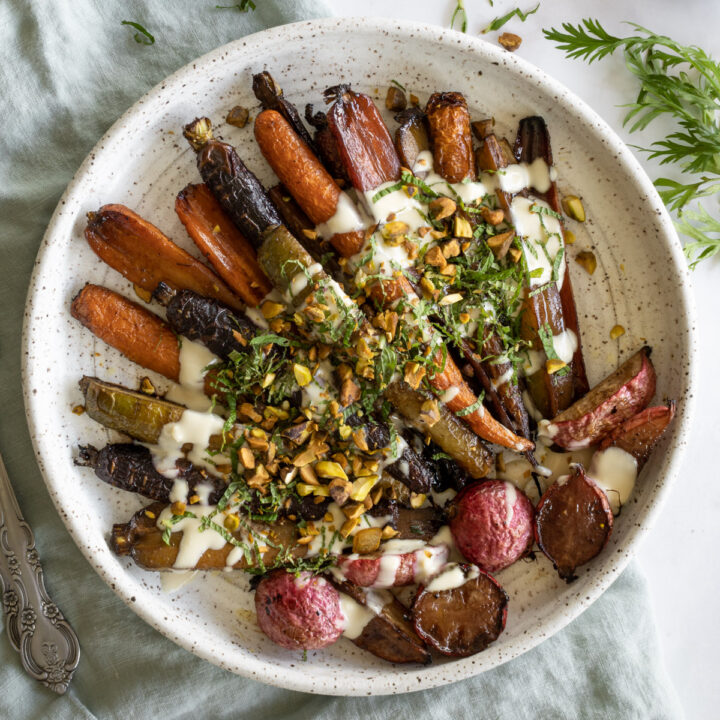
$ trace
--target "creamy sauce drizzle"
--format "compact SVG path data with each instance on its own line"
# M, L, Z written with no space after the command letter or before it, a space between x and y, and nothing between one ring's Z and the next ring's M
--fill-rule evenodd
M451 590L460 587L470 580L477 578L480 574L479 570L475 565L471 565L467 570L455 563L449 563L441 572L434 577L426 587L425 590L429 592L441 592Z
M319 236L323 238L328 239L337 234L342 234L364 229L367 223L367 219L361 214L347 193L341 190L334 215L325 222L318 225L315 229Z
M551 212L550 206L542 200L518 196L513 199L511 205L511 216L517 235L523 238L523 253L530 275L529 285L532 289L549 283L553 278L553 264L557 255L564 246L562 238L560 222L556 217L534 211L530 208L543 208ZM558 291L562 286L565 269L564 251L557 270L557 281Z
M204 393L204 369L208 366L221 360L201 343L191 341L182 336L179 353L179 361L180 367L179 384L172 384L165 396L167 400L184 405L192 410L203 411L210 409L212 402Z
M178 459L185 457L182 449L185 444L192 444L191 450L187 453L187 457L196 467L204 468L214 473L216 465L229 463L231 459L218 453L212 456L207 452L212 435L221 435L225 420L216 414L185 410L179 421L164 425L157 444L148 446L151 451L156 469L167 477L174 478L178 474L175 464Z
M621 508L629 499L637 479L638 467L636 459L631 455L620 448L611 446L604 450L596 452L589 469L588 474L606 494L614 515L618 514Z

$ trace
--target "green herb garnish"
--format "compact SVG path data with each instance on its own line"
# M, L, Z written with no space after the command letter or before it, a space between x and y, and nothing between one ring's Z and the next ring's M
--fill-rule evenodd
M123 20L121 24L130 26L134 28L138 31L133 36L136 43L147 45L151 45L155 43L155 38L149 31L140 24L136 22Z
M516 16L523 22L531 15L537 12L541 3L538 3L533 9L524 12L517 8L514 9L503 16L494 19L482 32L484 34L491 31L495 31L501 28L509 21Z
M484 391L481 391L476 401L470 405L460 410L455 413L458 417L464 417L469 415L483 407Z
M241 2L233 5L228 6L224 6L216 5L216 9L235 9L241 12L245 13L256 9L256 3L252 0L241 0Z
M464 0L457 0L456 6L451 17L450 28L454 30L454 25L457 18L460 20L460 29L463 33L467 33L467 27L468 19L466 10L464 6Z
M638 148L663 164L673 164L692 177L681 183L667 178L657 178L654 183L661 197L670 210L677 212L680 219L676 224L680 232L694 240L683 248L693 267L701 260L720 252L720 223L698 205L696 211L683 216L683 211L690 203L720 193L720 119L717 112L720 95L720 64L698 46L684 46L666 36L660 35L634 23L627 23L639 33L625 37L612 36L595 19L586 19L576 26L565 22L560 29L543 30L544 34L571 58L579 58L591 63L621 49L628 70L640 80L640 90L635 101L628 104L624 124L630 124L630 132L643 130L657 117L668 116L676 121L678 129L647 147Z
M555 350L554 345L554 338L551 327L547 322L544 325L538 328L538 335L540 338L543 348L548 359L553 359L562 361ZM559 378L570 372L570 368L566 366L562 368L555 373Z
M174 514L171 518L163 520L164 530L162 536L162 541L169 546L170 543L170 537L172 533L172 527L185 518L194 518L198 517L194 513L186 511L179 515Z

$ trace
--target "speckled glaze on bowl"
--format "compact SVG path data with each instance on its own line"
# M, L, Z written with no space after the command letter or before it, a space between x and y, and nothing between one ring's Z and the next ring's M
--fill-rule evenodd
M670 221L649 180L626 147L594 112L557 82L519 58L472 36L414 23L351 18L322 20L279 27L226 45L183 68L142 98L112 127L86 159L60 201L41 246L28 297L24 335L24 385L27 413L38 461L55 504L77 545L100 575L134 611L176 643L230 671L271 684L316 693L354 695L401 693L457 681L484 671L524 653L562 628L598 598L627 563L635 545L649 528L679 467L691 412L694 322L686 265ZM495 116L499 133L513 136L518 119L529 114L543 114L550 128L561 189L583 196L589 219L583 226L572 225L578 241L568 253L593 248L599 267L592 277L571 262L590 380L594 384L640 344L652 344L658 376L657 402L670 397L678 400L678 414L671 432L648 463L604 553L580 571L578 581L566 586L545 559L517 564L497 576L512 598L506 632L486 651L468 659L440 660L424 668L388 665L343 640L326 650L308 653L307 661L272 644L258 629L245 577L219 572L199 578L172 595L162 593L157 575L143 571L109 551L107 540L112 523L124 521L141 505L135 497L103 485L87 470L75 467L72 460L78 441L101 444L113 438L112 434L70 409L81 400L76 384L82 373L132 385L144 373L100 342L68 315L69 301L87 280L133 295L131 285L97 259L82 238L86 212L110 202L125 203L157 225L182 246L195 252L173 210L175 194L189 181L198 181L193 155L181 136L181 126L200 113L210 116L264 182L272 182L270 170L255 148L250 125L242 130L219 123L234 104L257 107L251 91L251 74L267 67L294 103L320 102L323 88L345 81L378 98L393 77L424 99L435 89L454 89L465 93L475 118ZM618 322L628 329L619 340L609 341L609 329Z

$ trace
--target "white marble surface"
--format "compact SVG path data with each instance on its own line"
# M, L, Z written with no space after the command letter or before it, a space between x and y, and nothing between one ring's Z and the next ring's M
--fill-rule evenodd
M699 400L684 471L673 489L656 524L636 554L650 583L653 605L665 661L688 718L717 718L720 695L715 677L719 668L720 616L717 611L720 588L720 561L716 558L720 543L720 482L709 449L720 442L720 386L714 373L720 357L720 302L713 291L720 285L720 258L700 264L693 277L701 336L698 363ZM632 21L687 44L698 44L720 60L720 1L712 0L541 0L540 9L523 24L515 17L503 29L521 35L524 41L518 53L564 83L599 113L628 143L645 144L660 137L665 126L657 123L642 135L630 135L622 129L623 109L618 106L633 99L638 86L625 69L621 58L608 58L589 67L578 60L568 60L541 34L541 29L590 17L597 18L611 34L627 34L620 21ZM396 17L448 26L455 2L448 0L332 0L336 14ZM487 0L465 0L469 20L468 32L477 33L492 20L517 6L517 0L495 0L493 8ZM658 166L638 155L652 178L658 177ZM535 0L519 2L522 10L533 8ZM490 33L484 37L494 43L499 33ZM718 214L717 200L708 206Z

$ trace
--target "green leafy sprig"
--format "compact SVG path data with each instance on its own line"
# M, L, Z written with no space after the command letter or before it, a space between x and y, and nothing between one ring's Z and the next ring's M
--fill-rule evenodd
M129 26L138 31L134 33L133 37L136 43L147 45L151 45L155 43L155 38L147 29L137 22L124 20L120 24Z
M720 253L720 222L699 205L696 211L684 212L688 205L702 198L716 195L720 190L720 120L717 113L720 101L720 64L699 47L681 45L667 36L659 35L637 24L629 23L638 34L621 37L610 35L596 19L586 19L576 26L565 22L561 29L544 30L545 37L553 42L571 58L577 58L592 63L621 49L628 69L640 80L641 86L636 100L628 105L624 122L631 132L643 130L655 119L667 115L676 121L678 129L647 147L638 148L661 163L676 165L682 172L693 177L681 182L666 178L658 178L655 183L663 202L680 216L677 226L680 232L693 240L685 245L685 252L694 268L699 261Z
M459 18L460 24L460 28L463 33L467 33L468 16L464 4L464 0L457 0L457 4L451 17L450 28L454 29L455 20Z
M484 34L488 32L499 30L501 28L509 21L516 16L523 22L531 15L537 12L540 6L540 2L532 9L524 12L517 7L503 16L494 19L482 32Z

